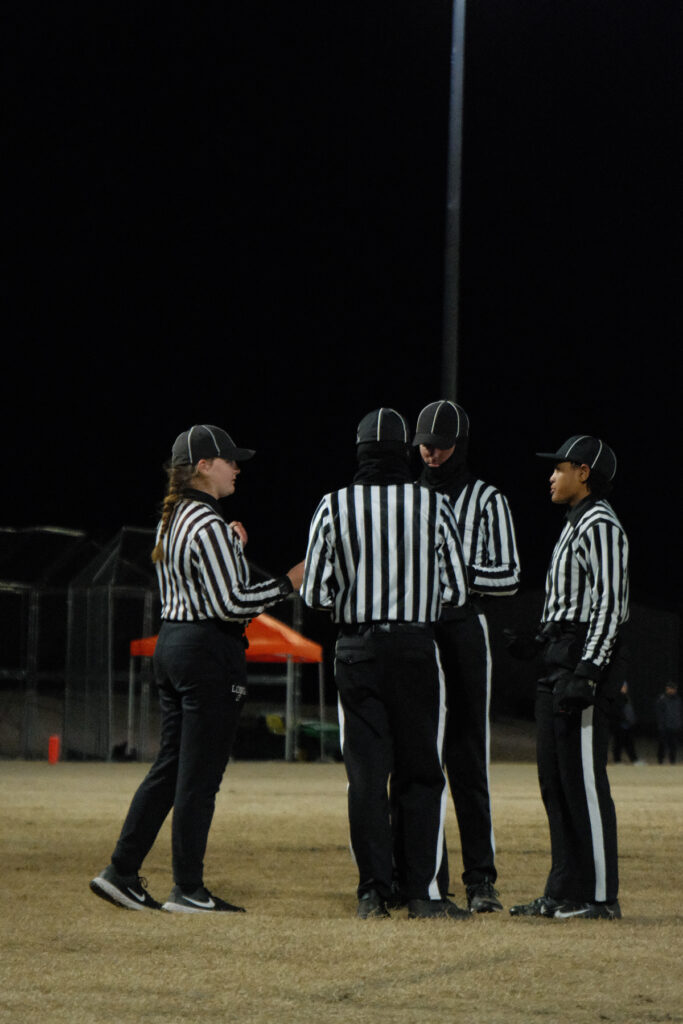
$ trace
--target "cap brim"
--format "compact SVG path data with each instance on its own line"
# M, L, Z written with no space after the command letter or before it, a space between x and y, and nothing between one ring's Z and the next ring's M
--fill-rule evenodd
M231 456L222 456L225 458L239 462L247 461L255 455L255 450L240 448L236 448Z
M457 442L442 435L438 435L429 433L417 433L414 437L412 442L413 446L428 445L436 447L442 450L445 450L455 446Z
M562 455L558 453L536 452L535 455L540 458L549 459L557 462L562 461L568 461L566 456L562 456Z

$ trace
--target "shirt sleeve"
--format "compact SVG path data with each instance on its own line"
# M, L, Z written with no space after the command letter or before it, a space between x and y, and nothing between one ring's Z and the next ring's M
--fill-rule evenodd
M288 576L272 578L254 583L250 581L248 565L244 556L242 543L230 526L217 518L210 521L194 538L192 549L193 569L207 605L211 607L216 617L230 620L252 618L271 606L278 603L293 590Z
M439 573L442 589L442 603L453 607L459 607L465 603L468 591L467 580L467 571L455 514L449 502L444 499L441 503L438 552Z
M513 521L507 500L503 494L496 490L486 503L480 522L480 534L476 548L476 561L468 567L470 588L474 592L487 595L508 596L514 594L518 588L520 576L520 566Z
M326 495L321 501L314 515L310 526L302 586L300 593L305 603L311 608L332 611L334 607L338 588L334 572L334 553L332 541L332 518L329 503Z
M581 660L577 668L577 674L598 680L609 664L619 627L627 619L629 594L628 575L628 544L625 534L616 524L601 519L590 525L581 539L580 554L583 560L590 589L590 608L587 633Z

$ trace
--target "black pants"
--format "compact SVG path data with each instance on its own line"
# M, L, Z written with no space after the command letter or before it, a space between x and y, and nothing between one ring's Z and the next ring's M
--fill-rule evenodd
M495 864L495 845L492 824L489 781L490 741L489 711L491 690L491 658L486 617L475 610L464 612L462 619L440 622L436 628L436 636L445 675L448 711L444 757L459 828L463 866L462 880L465 885L477 883L487 879L495 882L497 875ZM441 877L443 891L448 891L448 878Z
M430 630L405 625L387 633L376 629L361 636L340 636L336 647L335 676L339 694L342 748L348 780L348 805L351 842L359 873L358 896L374 888L383 898L391 895L393 864L392 826L387 788L390 773L395 772L392 798L397 802L399 820L397 842L400 887L404 898L440 899L437 881L443 850L443 830L447 790L442 764L442 751L445 723L445 689L436 645Z
M231 751L246 693L246 667L243 642L236 626L229 632L230 627L214 620L188 624L164 622L161 627L154 657L154 667L159 688L161 711L161 740L158 756L134 796L111 861L120 874L134 874L138 872L169 812L173 807L172 848L174 881L188 892L203 884L203 861L217 794Z
M554 713L552 692L539 687L536 704L538 773L542 797L549 823L551 846L551 867L544 894L555 899L578 902L615 901L618 891L618 872L616 816L606 769L609 739L609 719L605 710L595 706L572 714Z
M678 734L678 730L660 730L658 734L658 744L657 753L658 763L662 764L668 757L669 763L674 764L677 758Z
M615 763L620 763L621 759L622 751L625 751L632 764L638 760L635 744L633 729L631 726L625 728L618 724L613 729L613 756Z

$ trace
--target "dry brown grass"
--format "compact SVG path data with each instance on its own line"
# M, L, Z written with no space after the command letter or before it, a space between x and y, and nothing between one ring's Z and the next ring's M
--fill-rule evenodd
M518 920L505 913L465 922L412 922L400 911L389 921L359 922L355 917L355 871L347 850L344 767L334 764L237 763L230 765L219 799L207 860L206 882L218 893L248 906L248 915L189 916L123 912L89 894L88 882L107 862L129 800L145 765L0 763L3 901L0 940L0 1020L19 1024L167 1024L205 1022L321 1024L367 1022L399 1024L556 1024L683 1022L680 964L683 896L680 879L683 767L615 766L610 769L620 825L623 921L617 922ZM548 863L547 831L532 764L499 763L492 770L500 890L506 905L541 894ZM144 867L152 894L163 900L171 886L168 825ZM453 811L449 812L449 840L458 872Z

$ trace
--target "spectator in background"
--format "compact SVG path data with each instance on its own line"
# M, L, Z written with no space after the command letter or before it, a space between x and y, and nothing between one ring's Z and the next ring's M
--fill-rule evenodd
M681 728L681 701L676 684L670 681L665 687L664 691L658 697L655 704L655 709L658 737L658 745L657 756L659 764L663 764L667 755L670 764L676 763L678 739Z
M613 744L613 758L615 763L621 763L623 750L632 764L640 765L645 763L638 758L635 746L635 735L636 715L628 693L628 683L624 682L615 701L615 712L612 722Z

